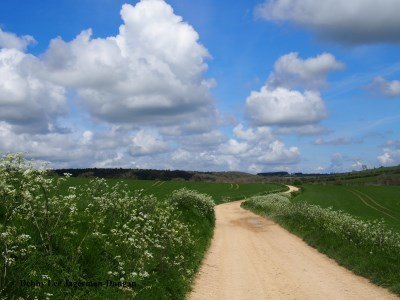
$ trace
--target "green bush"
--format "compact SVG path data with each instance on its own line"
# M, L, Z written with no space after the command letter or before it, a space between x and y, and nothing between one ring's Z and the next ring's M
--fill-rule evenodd
M215 220L215 216L214 209L215 204L211 197L207 195L198 193L198 192L186 189L187 188L183 188L173 192L170 201L178 206L178 207L186 209L194 209L202 215L210 220Z
M301 186L302 185L302 181L300 179L296 179L295 181L294 179L293 185L297 186Z

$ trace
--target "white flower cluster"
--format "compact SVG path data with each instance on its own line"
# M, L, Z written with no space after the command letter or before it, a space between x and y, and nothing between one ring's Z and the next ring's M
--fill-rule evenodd
M388 228L382 220L369 221L363 220L344 212L309 204L305 202L301 202L291 203L289 199L283 195L273 194L269 195L250 198L246 204L248 206L264 212L269 216L273 218L292 218L296 220L303 220L310 223L319 228L323 231L332 233L356 245L370 249L370 253L374 253L377 251L398 256L400 252L400 234Z
M5 268L10 267L16 263L16 259L25 257L27 255L31 252L37 248L33 245L29 245L30 236L25 234L19 234L16 227L12 226L8 226L4 227L4 225L0 224L0 244L3 245L1 254L3 261L4 259L4 264Z
M58 190L68 178L49 179L44 165L38 170L33 162L27 162L22 154L10 154L0 158L0 249L1 253L0 262L4 267L2 271L0 286L6 288L8 284L8 279L17 264L27 259L32 252L39 251L48 255L52 255L56 236L60 234L60 230L69 226L73 221L76 211L76 194L72 191L66 196L60 194Z
M86 188L84 197L91 200L90 204L84 210L86 217L91 219L90 224L91 232L87 240L95 240L97 244L103 244L105 253L113 254L118 251L119 255L112 257L114 268L108 271L108 275L117 280L132 281L138 283L149 280L156 275L154 270L161 268L166 270L172 268L180 272L187 272L186 257L182 255L173 255L173 251L187 253L193 245L193 241L189 231L188 225L184 224L176 218L179 213L176 207L168 205L159 201L153 196L143 196L139 194L130 195L128 186L120 183L109 185L105 179L95 179Z
M189 208L193 208L200 212L203 216L209 218L213 220L215 218L214 209L215 204L211 196L205 194L201 194L195 191L190 190L183 188L173 192L170 198L171 202L175 204L179 207Z

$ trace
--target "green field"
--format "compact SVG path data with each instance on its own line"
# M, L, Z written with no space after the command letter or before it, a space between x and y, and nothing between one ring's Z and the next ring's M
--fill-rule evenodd
M329 207L349 213L367 220L382 219L390 226L400 231L400 186L351 186L323 185L306 185L302 187L302 193L293 199L293 201L305 201L309 203L319 205L323 207Z
M242 184L230 183L213 183L203 182L181 181L163 181L141 180L131 180L111 179L107 179L107 182L111 185L122 182L128 185L128 188L134 190L142 190L143 195L154 195L159 199L163 199L169 195L175 190L183 188L186 188L210 195L217 204L233 200L240 200L251 196L264 194L274 191L287 189L285 187L279 184L259 183L246 183ZM68 182L70 186L78 186L89 182L91 179L83 178L69 178Z

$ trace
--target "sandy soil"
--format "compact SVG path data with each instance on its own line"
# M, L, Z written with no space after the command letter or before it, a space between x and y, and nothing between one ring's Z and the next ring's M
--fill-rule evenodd
M189 296L189 300L234 299L247 299L252 300L263 299L399 299L386 290L371 284L365 279L355 275L320 253L306 244L299 238L291 234L273 222L258 216L240 207L241 201L219 205L215 208L217 221L213 240L196 280L193 292Z

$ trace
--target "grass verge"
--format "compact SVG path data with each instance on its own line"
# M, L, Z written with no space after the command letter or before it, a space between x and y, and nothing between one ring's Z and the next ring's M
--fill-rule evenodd
M257 214L270 218L289 231L300 237L311 246L335 260L341 265L351 270L356 274L366 277L376 284L389 289L400 296L400 235L396 232L391 231L383 222L365 221L343 212L304 203L291 203L288 197L276 194L259 197L253 197L242 204L243 207Z

